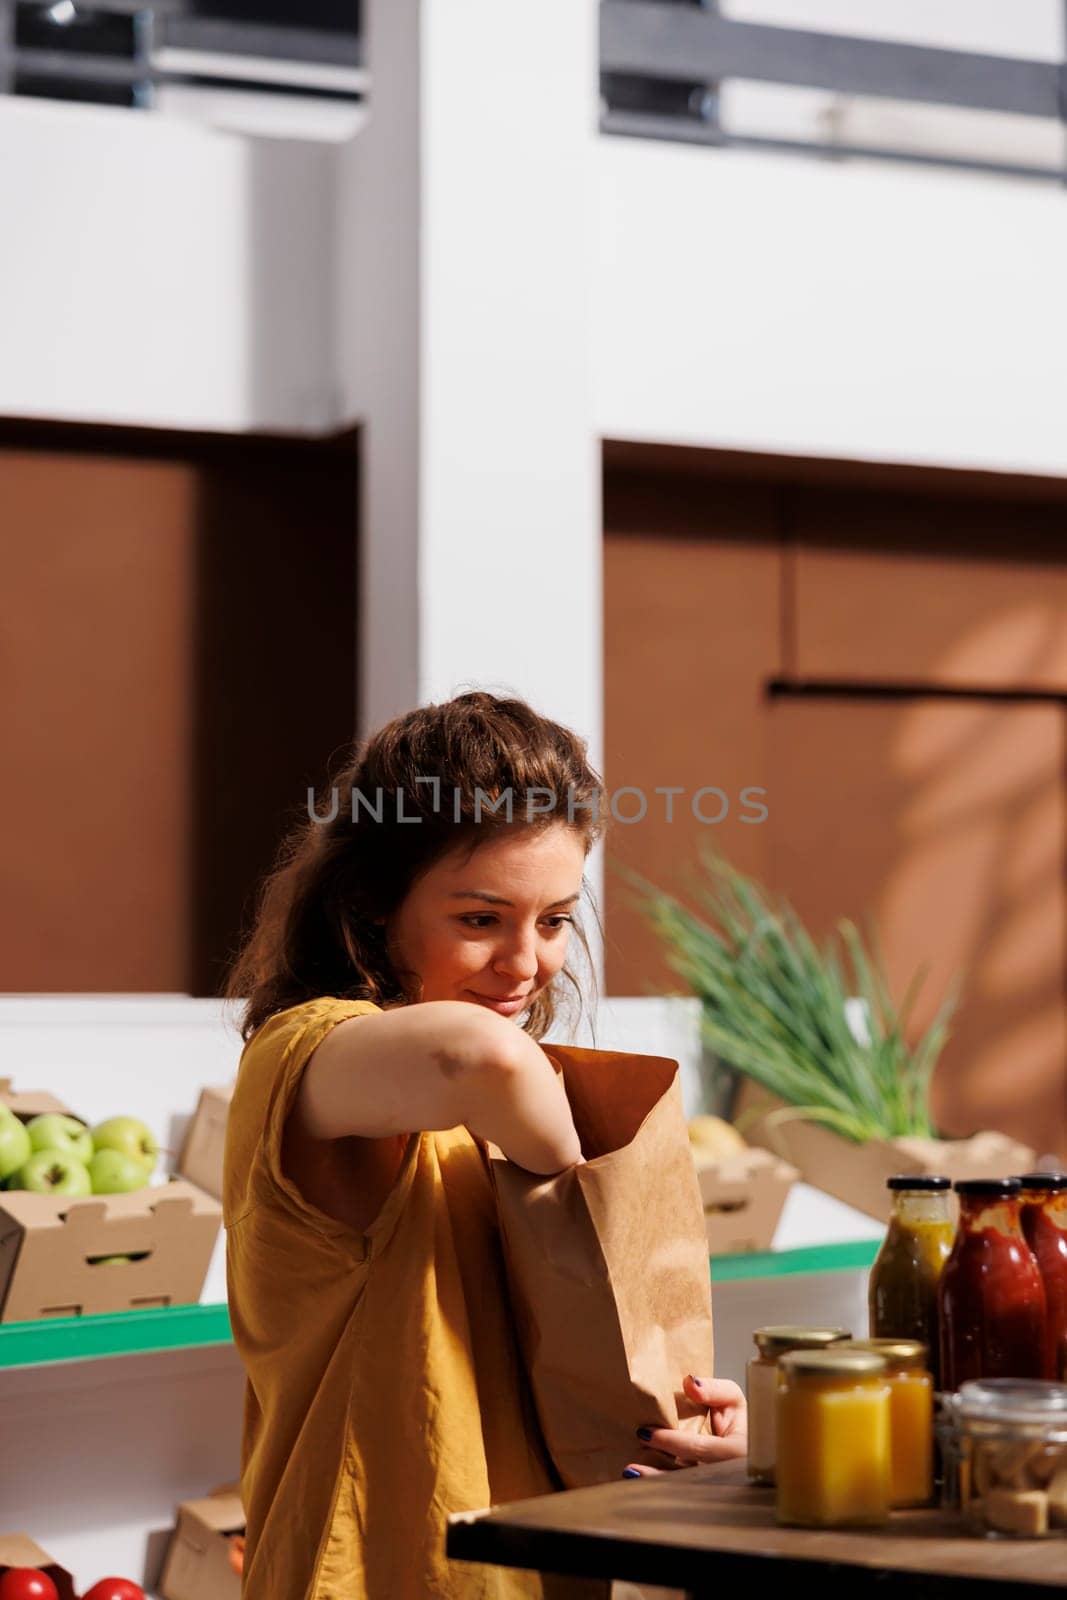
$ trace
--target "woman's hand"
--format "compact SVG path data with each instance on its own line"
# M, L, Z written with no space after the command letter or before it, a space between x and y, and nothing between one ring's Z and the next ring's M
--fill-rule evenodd
M731 1380L699 1379L687 1375L683 1382L684 1391L690 1400L707 1407L710 1432L700 1433L657 1427L649 1428L649 1438L641 1441L651 1449L661 1451L666 1459L663 1468L630 1463L624 1475L652 1475L686 1466L722 1461L745 1456L747 1452L747 1407L744 1391Z

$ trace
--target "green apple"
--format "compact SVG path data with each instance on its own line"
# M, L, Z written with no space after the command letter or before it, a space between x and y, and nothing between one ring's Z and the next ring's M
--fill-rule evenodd
M35 1117L28 1123L26 1128L33 1150L67 1154L83 1164L87 1164L92 1156L94 1147L88 1128L74 1117L58 1113L47 1113Z
M92 1192L89 1172L84 1164L63 1153L46 1150L33 1153L16 1175L16 1184L21 1189L37 1193L82 1196Z
M106 1150L117 1152L141 1162L145 1172L143 1183L147 1181L155 1165L159 1152L159 1145L151 1132L144 1123L135 1118L119 1116L111 1118L94 1127L91 1132L94 1149L98 1154Z
M131 1255L114 1255L110 1256L94 1258L92 1264L95 1265L106 1265L129 1264L132 1260Z
M119 1150L105 1148L96 1151L89 1163L88 1172L93 1194L114 1194L131 1192L146 1187L150 1171L142 1161Z
M4 1106L0 1108L0 1180L5 1180L20 1169L32 1154L32 1145L25 1127L8 1107Z

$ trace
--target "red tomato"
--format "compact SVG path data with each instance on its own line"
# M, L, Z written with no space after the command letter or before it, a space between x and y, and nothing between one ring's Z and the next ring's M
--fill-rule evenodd
M146 1600L143 1590L131 1580L119 1577L107 1577L100 1580L83 1596L83 1600ZM0 1595L0 1600L4 1600L4 1596Z
M0 1579L0 1600L58 1600L58 1591L48 1574L36 1568L9 1568Z

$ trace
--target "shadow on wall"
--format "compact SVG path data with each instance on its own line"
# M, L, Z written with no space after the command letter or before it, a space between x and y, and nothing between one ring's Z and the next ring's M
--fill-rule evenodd
M616 828L611 847L625 863L672 890L697 871L698 845L714 845L790 901L816 937L845 917L873 916L881 929L893 990L900 997L918 968L930 969L912 1025L918 1035L956 972L965 975L963 999L933 1083L934 1116L949 1135L999 1128L1043 1152L1067 1147L1067 577L1062 548L1063 492L1059 483L752 457L718 462L714 452L690 452L674 465L609 460L605 499L606 713L609 785L718 784L732 795L744 784L765 785L770 818L760 827L696 827L681 809L679 824ZM678 988L653 937L608 879L609 993Z

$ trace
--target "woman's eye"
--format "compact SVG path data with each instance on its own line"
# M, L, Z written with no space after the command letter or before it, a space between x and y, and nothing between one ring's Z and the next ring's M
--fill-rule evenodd
M487 925L495 923L498 919L492 914L463 914L459 919L464 925L479 931ZM573 922L573 917L563 914L556 914L545 919L552 927L553 932L558 931L563 924Z

